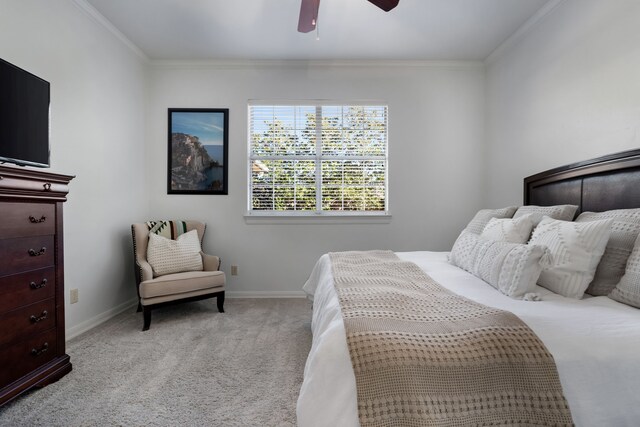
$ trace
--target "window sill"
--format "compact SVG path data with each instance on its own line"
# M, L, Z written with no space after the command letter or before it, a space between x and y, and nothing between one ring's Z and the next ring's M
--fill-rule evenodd
M249 225L260 224L284 224L288 225L293 224L390 224L393 216L389 214L361 215L288 215L284 214L280 215L272 215L244 214L245 223Z

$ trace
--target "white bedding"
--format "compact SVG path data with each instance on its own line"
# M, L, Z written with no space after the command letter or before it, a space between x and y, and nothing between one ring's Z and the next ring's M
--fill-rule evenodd
M543 341L555 359L564 393L577 426L640 426L640 309L633 308L604 297L596 297L580 300L568 299L538 286L542 301L533 302L510 299L479 279L447 262L445 252L407 252L397 254L401 259L414 262L439 283L450 290L480 303L512 312L528 324ZM315 426L358 426L355 378L351 366L339 304L333 283L329 256L325 255L320 258L303 289L314 299L312 324L313 344L306 363L303 383L297 405L298 425L302 427Z

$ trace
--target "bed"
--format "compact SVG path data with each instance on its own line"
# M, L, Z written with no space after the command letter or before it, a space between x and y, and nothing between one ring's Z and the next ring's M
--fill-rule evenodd
M534 290L541 300L536 302L514 299L502 294L482 280L448 262L447 253L429 252L406 252L396 254L401 260L413 262L443 287L475 302L511 312L520 318L541 340L553 357L561 385L574 422L578 426L634 426L640 424L640 362L640 309L601 296L578 299L565 298L539 286ZM298 425L303 426L360 426L356 393L356 381L345 337L345 328L337 293L334 289L330 256L324 254L317 263L303 289L313 300L312 328L313 342L305 368L304 379L297 405ZM546 205L573 204L578 206L578 213L589 211L597 212L640 207L640 150L632 150L554 169L524 178L524 205Z

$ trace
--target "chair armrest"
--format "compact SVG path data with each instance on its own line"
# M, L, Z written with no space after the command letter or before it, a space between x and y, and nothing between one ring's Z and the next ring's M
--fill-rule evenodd
M218 271L220 266L221 262L220 258L216 256L206 254L202 252L199 253L201 254L203 261L203 270L206 271Z
M140 270L141 274L140 281L142 282L153 279L153 271L151 266L147 261L141 260L136 260L136 264Z

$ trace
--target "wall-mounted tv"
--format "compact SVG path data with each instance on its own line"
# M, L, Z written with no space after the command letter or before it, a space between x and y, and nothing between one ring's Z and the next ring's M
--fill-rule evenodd
M50 86L48 82L18 67L0 59L0 163L7 162L23 165L42 167L50 167L49 142L49 124Z

